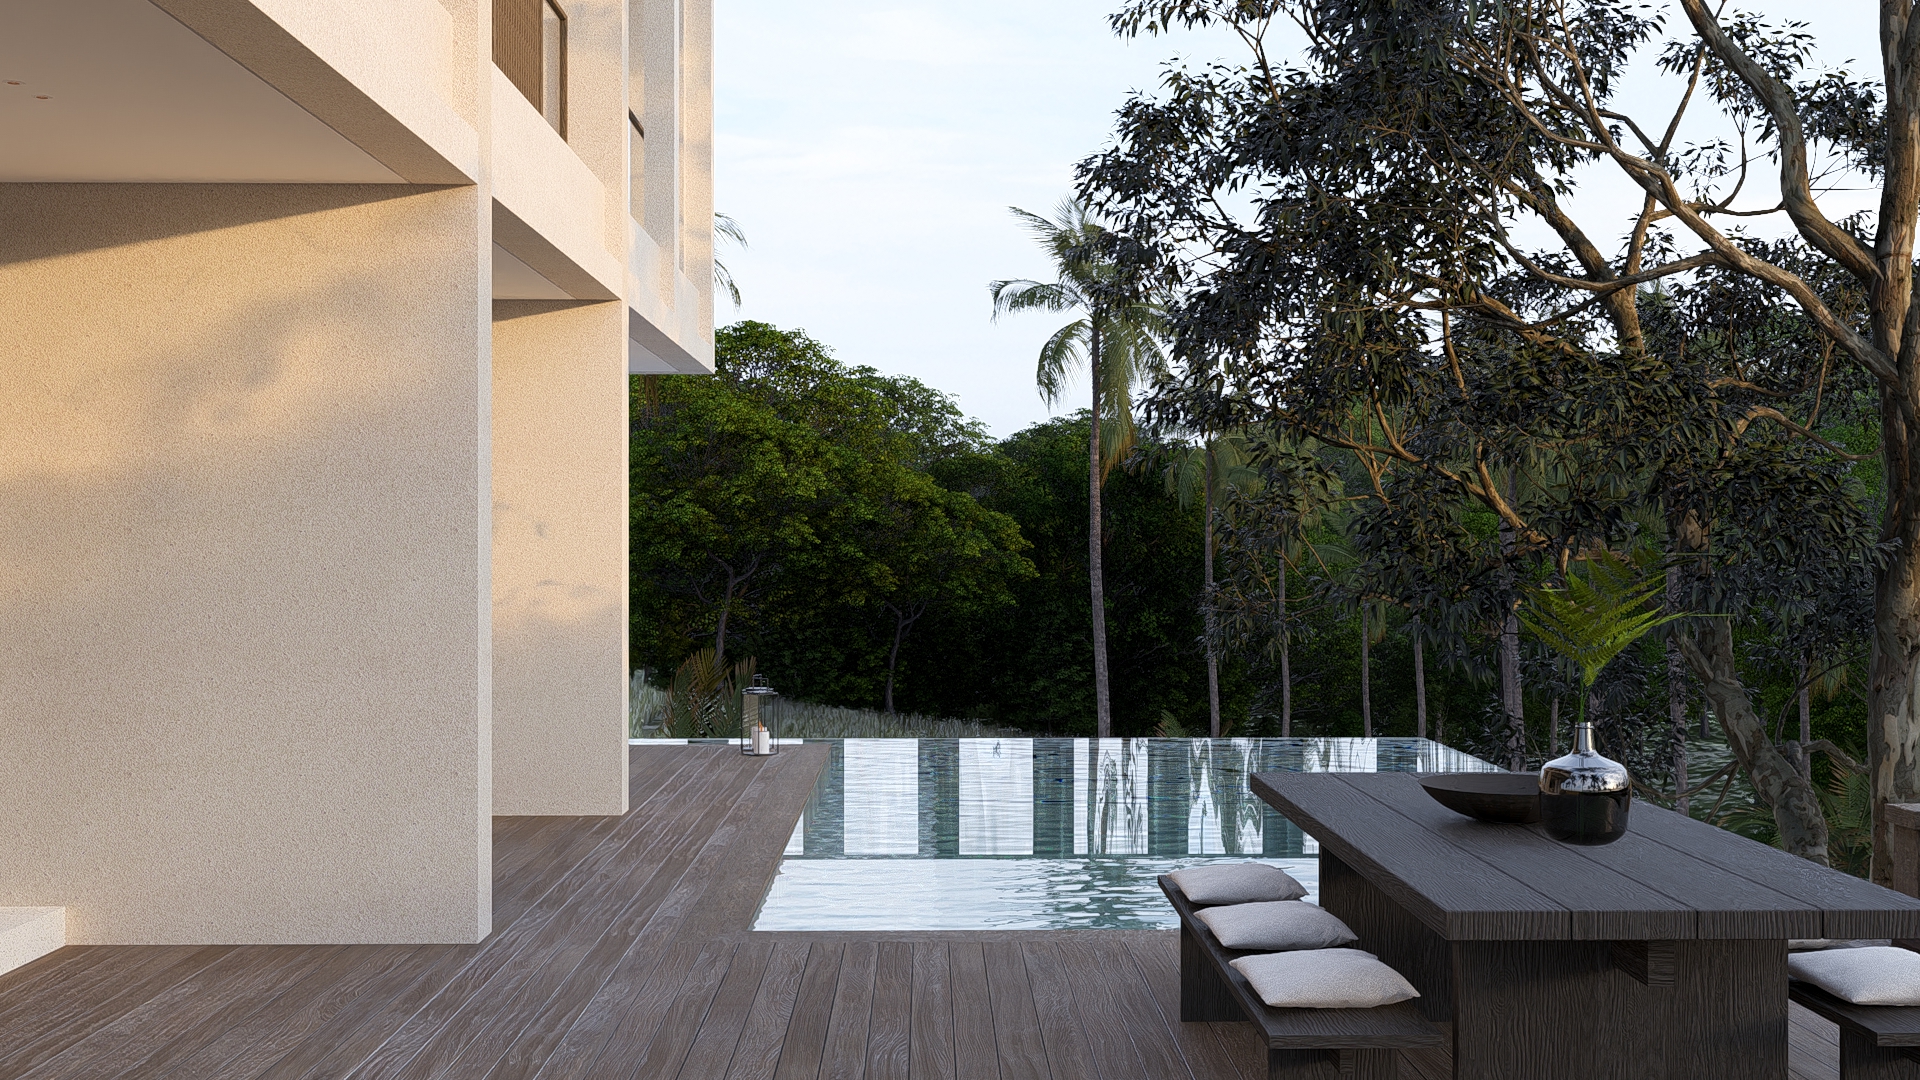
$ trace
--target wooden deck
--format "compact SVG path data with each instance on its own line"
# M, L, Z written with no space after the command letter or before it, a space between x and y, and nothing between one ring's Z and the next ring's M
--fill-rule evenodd
M496 818L494 932L483 944L456 946L69 947L0 977L0 1079L167 1077L296 1080L451 1077L733 1080L1027 1080L1260 1080L1265 1056L1249 1024L1181 1024L1177 1019L1177 935L1172 931L869 933L751 933L748 927L823 760L824 750L805 747L763 760L708 746L634 748L631 812L622 818ZM1834 1027L1794 1007L1793 1080L1836 1080L1838 1053ZM1405 1080L1439 1080L1452 1072L1445 1053L1405 1056Z

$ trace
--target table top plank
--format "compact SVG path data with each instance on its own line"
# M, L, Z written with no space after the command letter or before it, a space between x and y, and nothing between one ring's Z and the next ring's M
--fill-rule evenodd
M1442 937L1451 940L1566 939L1571 933L1571 914L1565 906L1544 897L1491 863L1469 858L1470 871L1463 874L1461 849L1424 829L1330 773L1257 773L1248 778L1253 791Z
M1920 936L1920 900L1838 871L1832 870L1714 826L1671 812L1660 812L1634 822L1633 828L1656 842L1706 864L1795 899L1821 914L1822 928L1819 934L1798 935L1852 940Z
M1651 887L1695 909L1699 922L1694 936L1701 939L1806 938L1822 937L1823 913L1800 898L1738 874L1654 838L1664 831L1660 816L1679 818L1675 812L1637 800L1631 812L1628 834L1610 845L1570 848L1581 857L1633 875ZM1696 823L1715 832L1724 832L1711 825ZM1752 845L1764 851L1773 851L1761 844Z
M1433 800L1410 774L1343 774L1340 779L1407 818L1411 823L1457 848L1460 858L1489 862L1522 881L1535 892L1565 907L1570 913L1568 937L1574 940L1634 940L1689 939L1697 936L1698 921L1695 909L1613 866L1583 858L1579 847L1558 843L1532 827L1481 823L1452 811Z
M1534 828L1475 823L1438 805L1407 774L1258 773L1248 779L1253 791L1446 940L1638 940L1920 937L1920 901L1650 804L1636 805L1628 835L1610 846L1590 847L1557 844Z

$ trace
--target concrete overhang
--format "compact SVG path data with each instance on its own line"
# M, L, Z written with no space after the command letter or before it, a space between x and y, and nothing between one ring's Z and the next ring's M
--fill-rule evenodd
M579 157L498 69L492 67L492 118L493 240L498 247L570 298L584 300L617 300L624 285L622 267L605 245L605 188ZM507 298L496 287L495 298Z
M63 0L0 6L0 180L64 182L473 183L479 171L478 135L448 104L452 19L434 0Z
M626 285L629 331L629 372L635 374L711 374L715 371L712 335L703 332L700 317L702 296L691 281L677 269L670 254L661 248L638 222L628 219L629 246Z

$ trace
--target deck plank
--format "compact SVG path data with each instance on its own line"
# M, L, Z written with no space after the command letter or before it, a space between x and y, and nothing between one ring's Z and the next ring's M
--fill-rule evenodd
M0 1061L6 1062L11 1072L24 1073L52 1057L60 1055L176 985L195 978L201 971L227 958L233 947L209 946L191 949L187 955L154 953L129 958L123 969L124 979L101 987L91 996L50 992L42 995L49 1000L46 1010L15 1018L0 1045Z
M1064 970L1056 953L1035 943L1022 943L1022 957L1032 986L1040 1032L1047 1056L1051 1076L1059 1080L1100 1076L1086 1032L1074 1007L1069 973Z
M1000 941L982 943L989 989L996 1049L1002 1080L1048 1080L1050 1070L1040 1030L1033 990L1019 943Z
M435 956L449 956L454 946L422 946L403 948L346 945L332 958L243 1021L171 1068L182 1076L282 1076L303 1074L311 1063L301 1056L302 1048L331 1045L335 1031L349 1038L373 1013L395 1006L398 995L418 983L419 971L430 968Z
M820 1074L821 1080L863 1080L877 960L877 944L870 942L854 941L845 946L824 1048Z
M699 1027L691 1049L679 1071L683 1077L714 1080L727 1074L747 1022L751 1005L758 996L773 945L765 941L750 941L737 946L720 986Z
M404 1080L409 1077L430 1077L448 1068L497 1009L522 990L521 976L546 971L546 961L570 944L569 933L598 938L603 931L607 905L616 901L614 890L630 882L630 873L655 878L669 860L680 870L679 857L704 840L704 800L737 798L742 769L735 763L722 763L706 776L697 793L677 805L656 831L649 831L643 814L629 814L625 829L610 836L516 922L481 945L469 965L350 1075L357 1080ZM646 850L653 858L618 858L633 844L635 856Z
M914 1080L954 1080L955 1064L949 959L949 947L944 941L918 943L913 945L912 1010L910 1044L910 1071Z
M816 944L809 956L775 1075L776 1080L814 1080L820 1075L831 1014L845 949L843 944Z
M1178 930L1128 935L1128 951L1178 1048L1196 1076L1264 1080L1266 1047L1253 1023L1183 1023L1179 1021L1179 945Z
M711 894L711 881L729 878L727 868L741 858L739 836L757 830L764 812L782 816L774 808L797 806L813 786L814 773L794 758L760 763L758 774L748 774L750 788L734 802L678 875L656 874L644 889L637 890L603 935L564 975L564 980L545 991L546 1003L527 1019L494 1017L476 1044L490 1055L503 1043L508 1048L488 1075L493 1080L524 1080L538 1072L557 1044L584 1013L600 987L633 956L641 961L664 953L676 939L705 939L713 935L688 926L689 918L712 917L717 902ZM778 853L766 857L777 862Z
M596 1075L612 1078L628 1076L651 1080L667 1080L678 1075L733 958L735 949L716 944L705 949L689 971L638 1061L627 1068L622 1056L604 1052L596 1069Z
M950 944L948 949L950 988L952 1006L956 1080L1001 1080L995 1041L990 993L982 943L962 942Z
M889 941L878 943L876 967L865 1073L868 1080L909 1080L911 1073L911 1032L914 947L908 942Z
M649 951L630 952L549 1055L535 1076L540 1080L576 1080L596 1076L596 1067L603 1057L610 1061L634 1061L642 1054L691 967L709 943L681 942L662 954Z
M726 1080L773 1080L809 953L815 946L797 942L782 942L773 946L762 981L726 1074Z
M1092 1048L1096 1065L1103 1080L1162 1080L1185 1072L1152 1072L1136 1048L1134 1036L1128 1031L1134 1021L1112 983L1101 971L1109 956L1089 943L1072 938L1039 947L1054 954L1057 966L1078 976L1069 978L1075 1009L1081 1020Z
M192 1075L172 1064L215 1040L314 969L339 958L343 946L314 949L293 947L235 950L191 977L152 997L58 1055L20 1074L20 1080L50 1080L55 1077L110 1076L136 1069L154 1076L166 1070ZM206 1012L189 1007L203 997L220 1004Z

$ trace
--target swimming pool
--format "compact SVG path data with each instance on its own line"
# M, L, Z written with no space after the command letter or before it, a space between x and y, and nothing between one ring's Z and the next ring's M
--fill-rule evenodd
M829 739L830 760L790 838L780 870L753 925L759 930L859 930L1137 928L1177 925L1153 879L1169 870L1211 859L1254 858L1282 865L1317 895L1317 845L1249 792L1245 776L1258 771L1484 771L1495 766L1440 744L1421 739L1042 739Z

